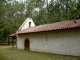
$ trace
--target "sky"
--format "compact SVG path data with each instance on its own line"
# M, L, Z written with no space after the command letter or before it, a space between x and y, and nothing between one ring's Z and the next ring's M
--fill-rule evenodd
M23 2L27 0L15 0L18 1ZM52 0L48 0L48 2L50 1Z
M20 2L26 2L26 0L15 0ZM35 8L36 11L39 11L39 8ZM43 7L45 8L46 7L46 2L45 2L45 5ZM51 0L48 0L48 4ZM46 1L46 0L45 0Z

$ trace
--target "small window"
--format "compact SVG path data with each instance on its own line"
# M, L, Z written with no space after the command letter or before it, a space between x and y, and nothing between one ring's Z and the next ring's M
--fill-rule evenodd
M29 22L29 27L31 27L31 22Z

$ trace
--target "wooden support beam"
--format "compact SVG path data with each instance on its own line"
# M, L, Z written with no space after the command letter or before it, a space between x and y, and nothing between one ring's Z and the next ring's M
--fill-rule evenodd
M8 35L7 41L7 45L9 45L9 37Z
M12 38L12 48L14 48L14 35Z

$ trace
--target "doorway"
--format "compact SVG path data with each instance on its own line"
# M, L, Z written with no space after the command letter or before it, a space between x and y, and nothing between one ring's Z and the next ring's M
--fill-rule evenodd
M24 42L24 50L30 50L30 43L29 39L26 39Z

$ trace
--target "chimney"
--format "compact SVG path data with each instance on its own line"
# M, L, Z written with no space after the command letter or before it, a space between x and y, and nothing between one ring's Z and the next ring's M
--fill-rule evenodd
M76 19L80 19L80 15L78 15L74 18Z
M80 11L77 16L76 15L75 19L80 19Z

